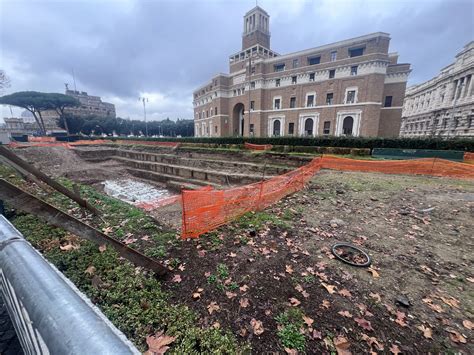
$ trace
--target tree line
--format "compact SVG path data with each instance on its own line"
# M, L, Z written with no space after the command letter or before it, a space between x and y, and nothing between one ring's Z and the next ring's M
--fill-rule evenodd
M86 117L76 117L66 114L65 119L58 122L60 127L64 128L67 123L70 134L100 135L104 134L111 135L131 135L138 136L145 135L146 129L145 121L125 119L119 117L115 118L107 117L90 116ZM147 123L149 136L167 136L174 137L176 136L189 137L194 135L194 129L193 120L187 119L178 119L174 121L168 118L160 121L150 121Z
M81 105L80 101L73 97L58 93L45 93L33 91L23 91L0 97L0 104L16 106L27 110L32 113L41 135L46 135L46 130L43 118L43 112L52 110L56 112L58 116L58 125L66 130L68 134L82 134L133 135L137 136L144 135L147 131L149 136L193 136L194 132L193 124L193 120L180 119L173 121L168 118L161 121L151 121L147 123L139 120L132 120L120 118L101 117L92 115L87 117L77 116L67 112L67 108L76 107Z

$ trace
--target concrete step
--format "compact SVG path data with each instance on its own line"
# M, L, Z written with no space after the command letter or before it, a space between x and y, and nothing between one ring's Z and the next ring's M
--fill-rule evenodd
M262 174L244 174L211 170L207 170L199 168L193 168L186 166L146 161L137 160L120 157L115 157L114 160L119 161L126 165L129 168L144 170L166 174L172 176L198 180L206 183L210 182L222 185L235 185L248 184L261 181L262 177ZM265 178L271 178L271 175L266 175Z
M202 188L203 186L190 183L181 182L172 180L171 180L166 183L166 184L168 188L175 190L181 191L182 189L191 190L197 190Z
M224 187L219 184L207 181L203 181L195 179L182 177L174 175L158 172L147 170L132 168L126 168L127 172L133 175L146 180L162 182L168 184L168 182L172 181L175 187L177 186L179 191L182 189L175 184L187 184L194 185L199 187L206 186L210 185L217 189L221 189ZM173 185L169 186L173 188Z

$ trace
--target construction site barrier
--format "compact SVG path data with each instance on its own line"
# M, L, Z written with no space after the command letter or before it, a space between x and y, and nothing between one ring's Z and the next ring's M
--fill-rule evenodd
M39 137L29 136L28 138L28 142L42 142L49 143L56 142L56 137Z
M406 160L385 161L369 160L360 160L331 156L324 156L322 160L322 168L345 171L375 172L389 174L405 174L426 175L467 179L474 179L474 166L468 164L436 158L430 158Z
M14 148L41 147L61 147L70 148L75 146L88 145L115 144L113 143L122 144L137 144L157 146L170 147L175 147L179 146L180 142L161 142L143 141L121 140L114 141L108 140L81 140L74 142L56 142L54 137L35 137L38 138L52 138L55 140L31 140L26 143L12 142L8 144L9 147Z
M470 164L474 164L474 153L472 152L465 152L464 155L464 162Z
M182 238L194 238L227 223L248 212L263 209L276 202L282 198L303 188L306 182L310 180L312 176L322 168L329 169L347 171L374 172L390 174L407 174L426 175L470 179L474 179L474 166L466 164L436 158L396 161L382 161L360 160L330 156L326 156L319 158L315 158L309 164L287 173L262 182L225 190L194 191L182 190Z
M257 150L268 150L272 149L273 146L271 144L261 145L257 144L253 144L245 142L244 145L244 146L246 149Z
M289 172L261 182L225 190L205 190L182 190L182 238L194 238L204 233L212 230L231 221L247 212L266 208L286 196L301 189L321 167L321 163L322 159L318 157L312 160L309 164Z
M130 140L117 140L116 143L123 144L127 144L146 145L157 146L172 147L176 147L181 143L177 142L164 142L150 141Z

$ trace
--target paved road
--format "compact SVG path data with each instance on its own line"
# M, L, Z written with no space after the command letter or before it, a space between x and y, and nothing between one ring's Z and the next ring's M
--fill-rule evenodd
M0 355L24 355L21 346L15 332L14 328L7 311L2 298L0 296Z

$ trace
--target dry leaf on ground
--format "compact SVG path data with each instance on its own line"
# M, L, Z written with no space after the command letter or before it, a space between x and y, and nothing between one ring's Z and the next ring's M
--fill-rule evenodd
M329 285L325 283L321 283L321 284L328 292L328 293L333 294L337 291L335 291L336 286L332 285Z
M432 329L424 325L420 325L416 327L420 330L421 330L425 338L430 339L432 339Z
M474 323L472 321L468 320L464 320L462 323L464 327L470 330L472 330L474 327Z
M169 345L177 338L165 335L163 331L158 331L155 335L147 336L146 341L149 347L148 351L143 354L148 355L160 355L165 353L169 349Z
M181 276L178 274L174 275L174 276L172 280L172 282L176 283L180 283L182 280Z
M99 246L99 250L102 254L105 250L106 252L107 246L105 244Z
M83 272L88 274L90 275L94 275L96 270L96 268L95 267L91 265L92 266L90 266Z
M211 314L215 311L219 311L220 310L220 306L215 302L214 301L210 303L207 307L209 314Z
M446 329L446 331L450 333L449 336L452 341L456 343L463 343L463 344L467 343L467 341L465 337L458 332L453 329Z
M352 295L350 291L346 289L341 289L343 290L338 291L338 294L345 297L350 297L348 298L352 297Z
M397 355L401 353L400 349L399 348L396 344L394 344L389 348L391 349L389 349L392 354Z
M297 299L293 297L289 299L290 305L294 307L295 307L301 304L301 302Z
M337 313L344 317L348 318L352 318L352 314L348 311L346 310L344 311L340 311Z
M361 327L366 330L370 331L374 330L373 329L371 325L371 322L366 320L367 319L359 318L354 318L354 321Z
M262 322L257 320L254 318L252 318L250 322L250 324L252 328L253 332L255 335L259 335L263 333L264 331L263 324Z
M308 327L311 327L314 322L315 321L311 318L305 315L302 316L304 317L302 317L304 321L304 323L308 325Z
M335 347L338 355L351 355L351 352L348 350L350 346L348 339L343 336L340 335L333 340L334 344Z
M240 307L245 308L249 306L249 299L247 298L241 298L239 302L240 306Z

